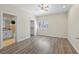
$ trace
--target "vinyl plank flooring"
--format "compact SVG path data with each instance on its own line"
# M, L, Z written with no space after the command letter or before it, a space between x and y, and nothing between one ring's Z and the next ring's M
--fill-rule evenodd
M7 47L5 47L2 49L0 49L0 54L77 54L77 53L73 47L72 46L67 39L61 38L50 37L44 36L34 36L30 38L17 43L11 45Z

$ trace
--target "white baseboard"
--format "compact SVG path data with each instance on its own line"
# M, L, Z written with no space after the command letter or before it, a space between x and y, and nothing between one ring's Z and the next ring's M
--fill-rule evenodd
M53 37L64 38L69 38L67 36L63 36L57 35L40 35L42 36L46 36Z
M29 38L30 38L30 36L26 37L21 40L16 41L18 42L22 41Z
M68 39L70 43L76 51L79 55L79 50L78 50L70 39Z

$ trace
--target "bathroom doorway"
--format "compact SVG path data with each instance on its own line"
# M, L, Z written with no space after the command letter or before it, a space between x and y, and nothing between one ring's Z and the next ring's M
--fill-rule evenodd
M2 22L3 21L2 25L3 23L2 32L2 38L3 36L2 41L2 46L5 47L10 45L16 43L16 18L17 20L16 16L6 13L1 14L3 15L2 19L3 18Z

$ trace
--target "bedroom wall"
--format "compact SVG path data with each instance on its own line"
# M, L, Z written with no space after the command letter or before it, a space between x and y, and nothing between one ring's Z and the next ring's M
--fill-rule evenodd
M59 13L57 14L50 15L42 16L38 16L37 19L38 22L42 20L47 20L48 22L48 28L46 29L42 29L38 27L38 28L37 32L38 30L37 34L40 35L50 36L55 37L67 38L67 20L68 22L67 17L67 13Z
M27 12L24 11L20 9L10 5L0 5L0 19L1 17L1 12L8 12L17 16L17 40L18 42L28 38L30 37L30 25L28 24L30 24L29 20L30 22L30 16L33 17L32 15ZM0 33L1 33L1 32L0 31Z
M72 7L70 11L68 17L69 15L68 19L69 17L68 22L68 39L72 45L76 50L79 54L79 5L75 5L73 6ZM78 39L77 40L77 38L78 38Z

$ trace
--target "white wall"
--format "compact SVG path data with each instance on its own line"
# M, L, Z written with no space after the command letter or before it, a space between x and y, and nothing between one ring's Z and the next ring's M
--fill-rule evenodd
M55 14L51 15L41 16L37 17L37 20L38 22L42 20L47 20L48 22L48 27L49 28L45 29L38 28L38 35L44 35L48 36L57 37L67 38L67 20L68 22L67 17L67 13L58 13L60 14Z
M17 41L21 41L25 39L30 37L30 24L29 26L30 22L30 15L32 17L30 14L24 11L12 6L8 5L0 5L0 15L2 11L3 12L8 12L16 15L17 17ZM1 14L0 17L1 19Z
M72 6L72 7L69 13L68 26L68 38L71 43L73 46L77 51L79 54L79 39L75 39L78 38L79 38L79 5L76 5Z

